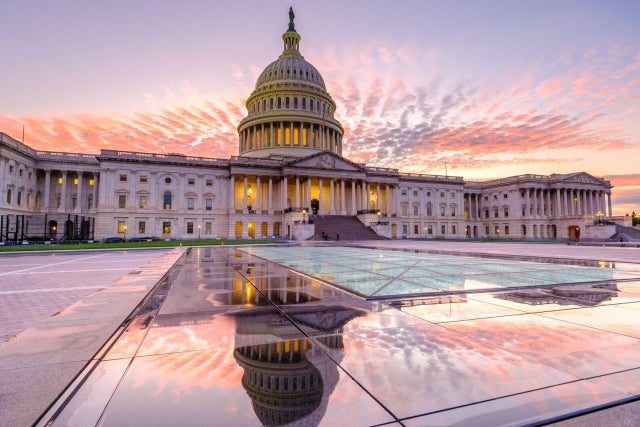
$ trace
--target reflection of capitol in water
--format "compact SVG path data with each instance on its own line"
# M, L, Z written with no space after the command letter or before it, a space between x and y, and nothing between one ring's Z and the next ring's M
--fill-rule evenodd
M495 297L524 304L535 305L549 304L566 305L594 306L606 301L610 300L617 295L618 289L615 283L604 284L585 286L572 286L532 289L496 294Z
M338 306L319 306L311 307L299 306L287 313L304 331L305 335L288 320L274 309L259 309L236 314L236 348L234 352L235 361L244 369L242 384L251 399L254 411L261 423L266 426L293 425L317 425L324 415L330 396L339 380L339 375L336 362L311 341L307 336L317 336L316 341L331 349L343 349L342 337L343 327L348 321L363 314L355 309Z

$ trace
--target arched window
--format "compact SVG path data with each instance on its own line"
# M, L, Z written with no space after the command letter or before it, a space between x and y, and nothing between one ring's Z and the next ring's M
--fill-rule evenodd
M297 109L298 107L298 98L296 97L294 97L293 102L294 100L293 104L294 102L294 109Z
M313 99L310 99L309 104L310 102L310 110L313 111L314 109L314 103Z
M432 204L431 202L427 202L426 209L427 213L426 211L427 216L431 216L433 215L432 210Z
M270 100L270 109L273 110L274 106L274 100L272 97Z
M302 109L305 110L306 110L306 98L302 98Z
M282 100L279 96L277 102L277 108L280 109L282 108Z
M166 191L163 196L163 208L166 210L168 210L172 208L172 196L171 192L167 191Z
M291 98L287 97L285 99L285 108L290 108L290 99Z

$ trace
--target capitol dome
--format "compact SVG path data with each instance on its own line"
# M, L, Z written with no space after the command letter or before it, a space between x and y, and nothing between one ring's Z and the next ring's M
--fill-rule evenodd
M240 156L265 158L274 157L305 157L325 150L341 156L343 128L334 116L336 105L327 91L323 78L316 68L304 59L299 50L300 35L295 29L293 9L289 9L289 27L283 35L284 49L281 55L264 69L258 79L254 90L246 102L248 114L241 122L238 128L239 136L239 152Z

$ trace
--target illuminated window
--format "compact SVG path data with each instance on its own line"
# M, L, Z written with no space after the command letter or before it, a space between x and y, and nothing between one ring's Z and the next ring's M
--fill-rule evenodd
M171 234L171 222L163 222L163 226L162 231L163 229L163 234Z
M123 220L119 220L117 224L117 233L125 233L126 229L125 221Z
M194 227L194 223L192 222L187 222L187 234L193 234Z
M147 198L144 194L143 196L139 196L139 208L142 209L146 209L147 207Z
M57 182L58 184L62 184L63 183L63 179L61 175L59 178L58 176L58 180Z
M118 207L121 208L125 208L126 206L126 195L124 194L119 194L118 197Z
M88 180L89 186L94 186L95 180L92 178Z
M167 210L171 209L172 203L172 197L171 192L167 191L166 191L163 196L163 206L165 210Z
M145 234L146 224L144 221L139 221L138 224L138 234Z
M212 230L212 222L208 221L206 222L205 223L205 234L211 234Z

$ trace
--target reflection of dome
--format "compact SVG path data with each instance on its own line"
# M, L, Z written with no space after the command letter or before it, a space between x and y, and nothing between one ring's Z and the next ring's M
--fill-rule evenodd
M290 20L288 29L283 35L284 49L281 55L264 69L258 79L254 90L246 102L248 114L239 124L239 155L250 157L304 157L323 151L328 151L341 155L343 129L341 125L334 117L336 105L327 91L323 78L315 67L304 59L299 50L300 35L295 29L293 12L290 8Z
M234 352L234 356L239 365L244 369L242 384L252 401L254 411L263 425L270 426L289 424L310 414L320 405L323 395L323 383L321 375L317 368L304 357L308 347L308 340L292 340L290 341L237 348Z

